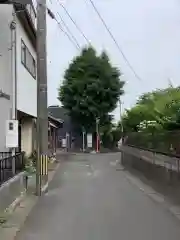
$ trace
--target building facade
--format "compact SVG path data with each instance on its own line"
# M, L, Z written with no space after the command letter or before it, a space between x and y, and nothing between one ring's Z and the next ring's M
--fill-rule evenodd
M49 106L48 108L49 114L57 119L58 119L63 121L63 126L58 131L58 143L57 143L59 148L63 147L62 144L62 140L65 139L66 139L66 145L68 149L82 149L83 143L83 136L82 129L78 129L71 119L71 118L68 114L67 110L62 107L55 105L53 106Z
M17 151L25 151L27 155L31 153L34 147L33 138L35 122L37 115L37 69L36 64L37 60L36 47L36 12L32 4L22 8L22 6L18 4L13 5L9 4L0 5L0 59L0 108L1 112L0 121L0 151L9 151L6 147L6 121L12 119L17 119L19 122L19 146Z
M48 145L49 155L51 155L55 154L58 147L58 134L59 130L63 128L63 121L61 119L57 119L50 115L48 117Z
M62 119L63 123L63 127L58 130L57 143L58 147L61 148L62 146L62 140L67 138L68 135L69 137L68 146L69 148L71 144L72 132L72 125L70 117L68 115L66 110L62 107L60 107L55 105L53 106L49 106L48 109L49 114L55 118L61 121Z

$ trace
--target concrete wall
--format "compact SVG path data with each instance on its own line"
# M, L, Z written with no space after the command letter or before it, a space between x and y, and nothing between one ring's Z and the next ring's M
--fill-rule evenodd
M12 5L0 5L0 89L3 93L8 94L11 98L12 90L12 81L11 60L11 49L12 45L11 40L11 31L10 26L11 22L13 19L12 13L13 9ZM5 139L6 120L10 119L11 117L12 102L12 98L9 100L3 97L0 97L0 151L7 151L7 150L5 146Z
M35 50L32 45L30 40L27 35L19 20L17 18L17 55L17 105L17 109L29 115L37 117L37 80L33 78L31 74L29 72L24 66L21 62L21 39L22 39L29 50L32 56L34 57L35 61L37 60L37 56Z

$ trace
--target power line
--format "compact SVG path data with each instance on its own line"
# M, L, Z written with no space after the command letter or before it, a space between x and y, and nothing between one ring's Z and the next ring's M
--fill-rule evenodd
M63 29L60 23L57 19L56 17L55 20L57 22L58 26L63 33L67 36L70 41L75 47L78 51L80 48L79 44L76 44L72 39L70 35L65 31Z
M104 26L108 32L110 36L114 42L119 51L123 57L125 61L134 74L137 79L141 81L142 81L141 77L137 74L133 67L127 58L122 49L116 40L114 36L111 31L107 25L105 21L98 10L93 1L94 0L89 0L93 8L97 14Z
M81 49L80 48L79 44L73 41L73 40L69 34L65 31L63 29L60 22L58 20L53 12L48 8L47 9L48 13L50 17L56 21L60 30L67 36L70 42L74 45L77 50Z
M73 23L77 29L81 34L87 42L89 44L91 44L87 37L85 35L76 22L71 16L67 9L66 8L60 1L61 0L57 0L57 1L59 4L64 10Z
M67 31L74 41L78 47L79 49L80 47L80 46L76 38L72 33L68 26L63 19L59 13L60 12L57 13L59 17L61 20L61 21L65 27Z

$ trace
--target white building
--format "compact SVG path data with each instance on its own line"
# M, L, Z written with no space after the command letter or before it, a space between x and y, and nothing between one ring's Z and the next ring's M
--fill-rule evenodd
M37 84L36 61L37 57L36 50L36 15L34 7L31 5L26 6L24 9L19 5L4 4L6 5L0 5L0 108L1 112L0 119L0 151L7 151L6 144L6 120L14 119L12 114L16 112L16 116L19 121L19 150L25 151L29 155L34 148L33 138L35 122L37 115ZM17 110L13 112L13 108Z

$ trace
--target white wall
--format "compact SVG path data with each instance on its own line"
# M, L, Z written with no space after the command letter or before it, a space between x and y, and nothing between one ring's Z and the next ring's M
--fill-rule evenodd
M0 152L4 151L8 151L8 149L6 147L6 120L10 119L11 117L10 113L11 109L11 102L5 99L1 99L0 97L0 109L1 113L0 118Z
M13 18L12 15L12 11L13 9L11 5L0 5L0 90L9 95L11 95L12 91L12 81L11 60L11 35L10 24ZM5 144L6 137L5 136L6 120L11 119L12 99L8 100L4 98L0 98L0 151L7 151Z
M13 86L12 79L12 73L11 49L12 45L11 40L11 32L10 25L13 19L13 6L8 4L6 5L0 5L0 90L9 95L10 95L11 99L9 100L0 97L0 151L7 151L5 146L6 132L5 133L6 120L11 119L12 103L12 90ZM36 95L37 89L37 81L30 74L25 67L21 64L21 37L36 61L36 55L35 51L22 26L18 19L16 24L17 32L17 85L17 109L28 114L37 117L37 99ZM30 136L26 135L25 141L30 141L32 140L27 140Z
M37 59L35 50L34 49L28 37L19 20L17 18L17 43L16 41L17 47L17 109L32 116L37 117L37 80L32 77L31 75L21 62L21 39L22 39L28 48L35 60Z
M34 121L30 118L31 119L25 119L21 124L21 150L23 151L28 155L30 155L32 152L32 121Z

